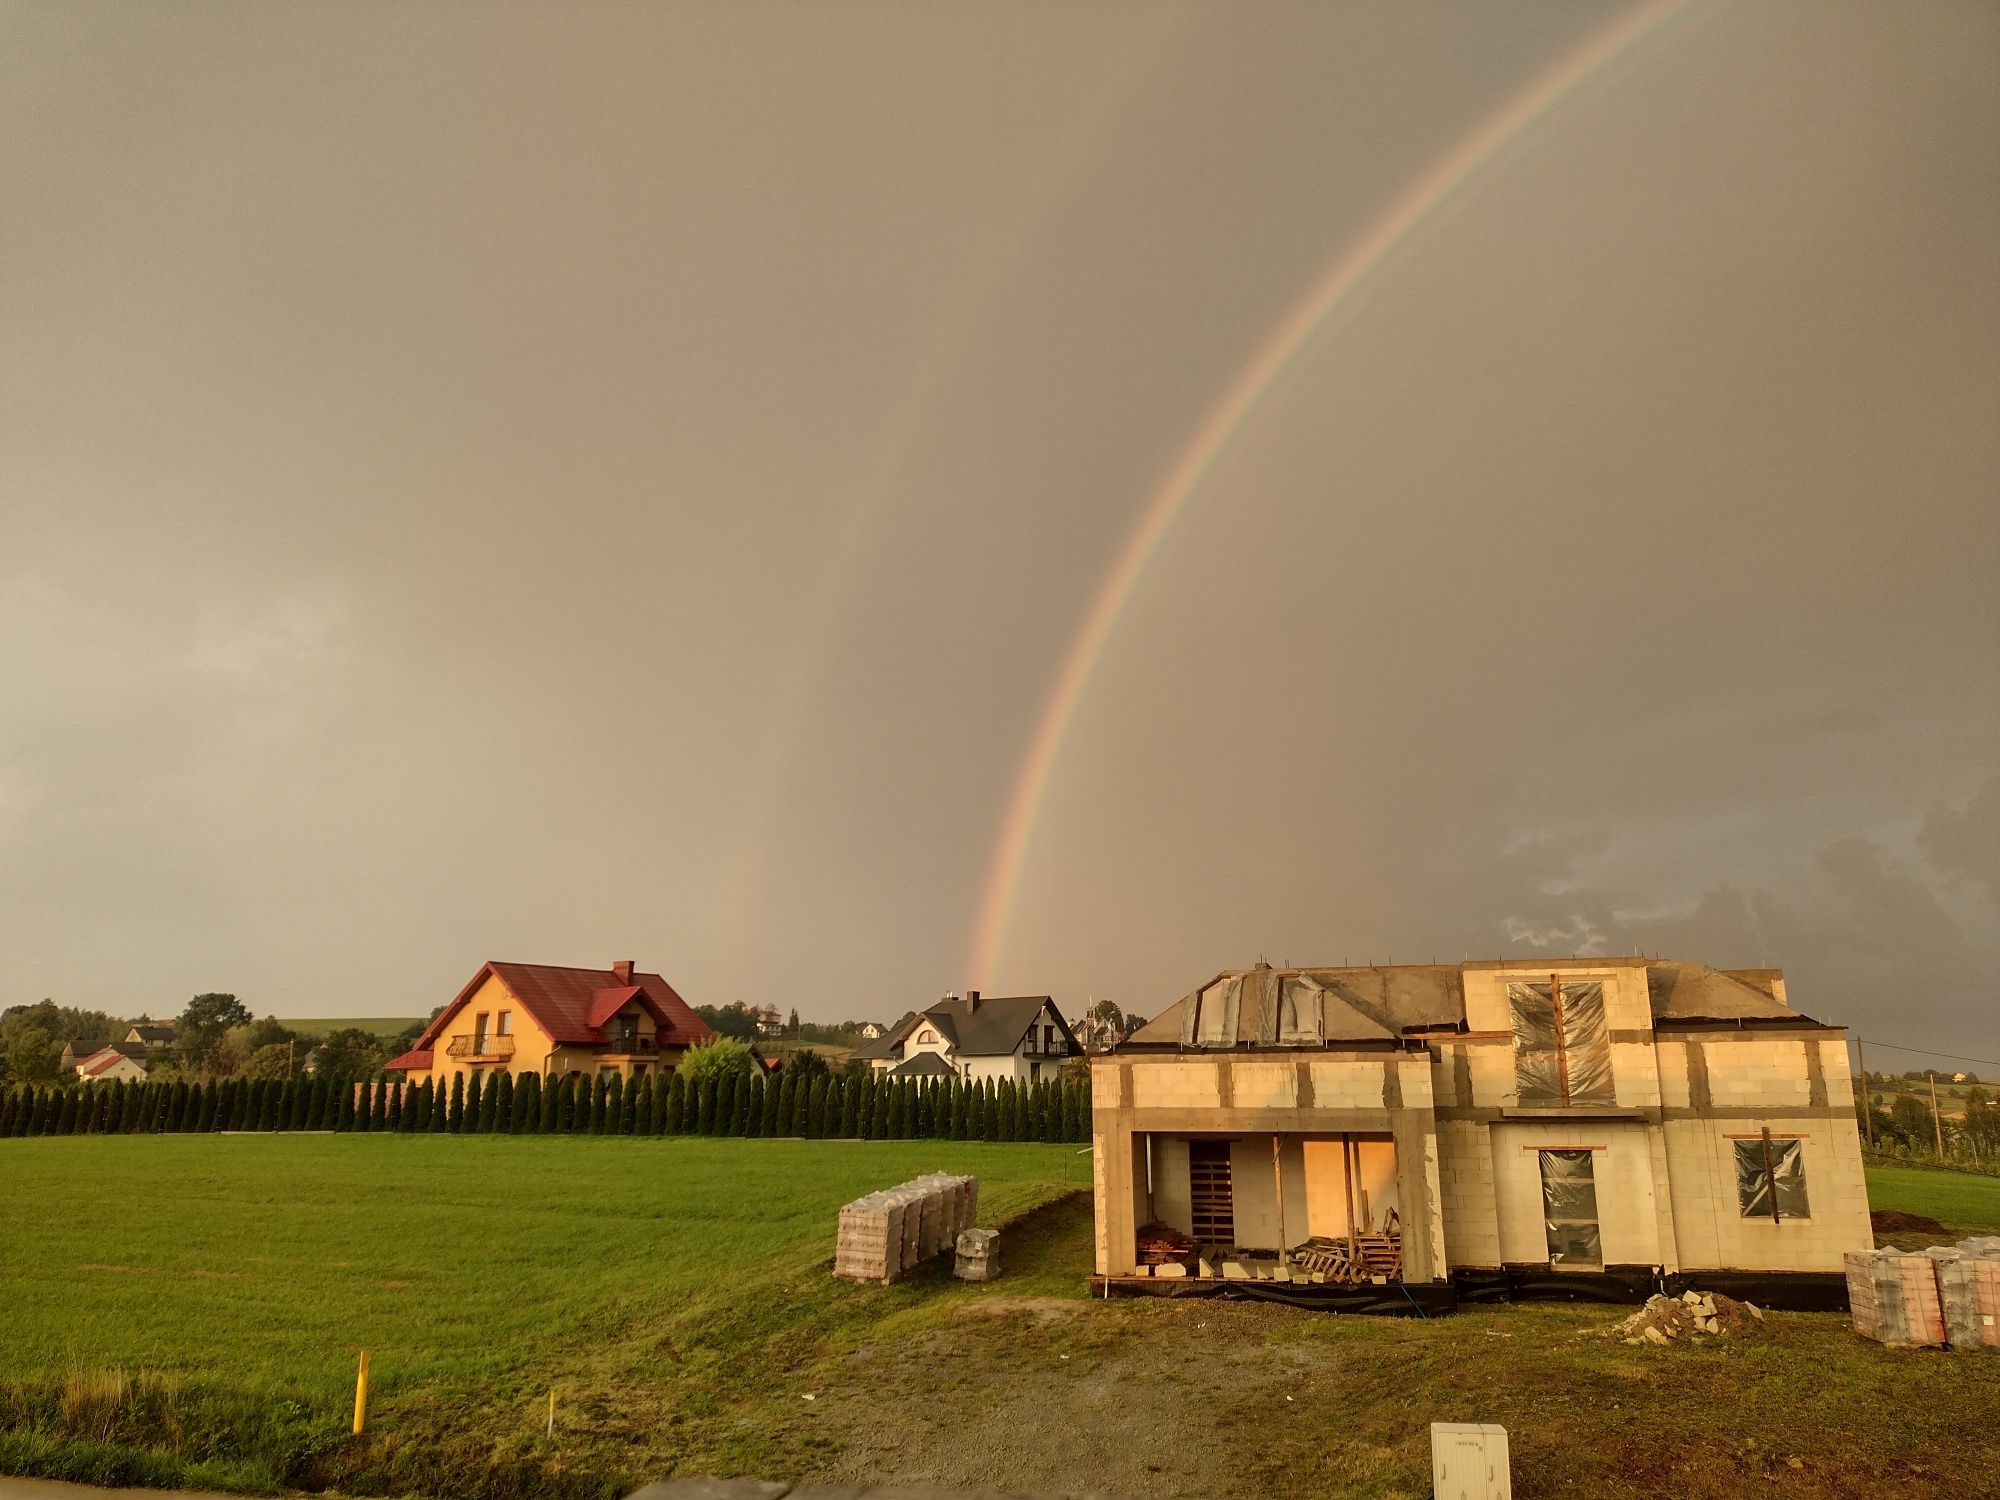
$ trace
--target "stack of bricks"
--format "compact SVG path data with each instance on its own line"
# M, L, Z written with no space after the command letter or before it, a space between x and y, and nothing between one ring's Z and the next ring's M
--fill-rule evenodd
M960 1280L982 1282L994 1280L999 1274L999 1261L997 1247L997 1230L969 1228L957 1235L954 1274Z
M1906 1347L1933 1347L1945 1344L1945 1333L1933 1260L1923 1253L1887 1249L1871 1252L1847 1252L1844 1261L1853 1325L1858 1333L1885 1344Z
M887 1284L914 1267L953 1248L959 1233L975 1222L978 1186L976 1178L935 1173L865 1196L844 1206L840 1213L834 1272L837 1277Z
M1926 1252L1934 1267L1946 1340L1953 1350L2000 1350L2000 1237L1983 1237L1964 1241L1954 1247L1933 1247Z

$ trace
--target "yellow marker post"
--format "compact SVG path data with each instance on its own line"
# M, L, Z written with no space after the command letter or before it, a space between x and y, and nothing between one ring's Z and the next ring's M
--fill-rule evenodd
M364 1349L360 1352L352 1430L358 1436L364 1430L368 1389L369 1351Z
M553 1439L554 1430L556 1398L553 1387L549 1394L548 1402L547 1435L549 1439Z

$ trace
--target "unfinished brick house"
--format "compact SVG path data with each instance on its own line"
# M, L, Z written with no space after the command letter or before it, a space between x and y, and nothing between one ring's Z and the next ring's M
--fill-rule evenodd
M1195 1292L1203 1281L1288 1300L1411 1308L1534 1294L1617 1299L1697 1285L1779 1305L1841 1305L1842 1252L1872 1245L1845 1034L1788 1007L1782 975L1631 957L1412 966L1230 970L1206 982L1093 1064L1097 1279L1102 1292Z

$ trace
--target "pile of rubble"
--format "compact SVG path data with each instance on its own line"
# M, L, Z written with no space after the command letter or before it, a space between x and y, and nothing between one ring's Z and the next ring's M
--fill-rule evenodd
M1868 1252L1848 1252L1844 1260L1853 1325L1859 1334L1885 1344L1903 1347L1949 1347L1959 1350L2000 1350L2000 1236L1967 1238L1954 1246L1934 1246L1919 1252L1891 1248Z
M840 1210L834 1272L839 1277L888 1283L925 1260L954 1249L960 1234L974 1225L977 1208L977 1179L935 1172L852 1201Z
M1757 1306L1718 1294L1689 1290L1677 1298L1658 1293L1650 1298L1638 1312L1611 1328L1611 1335L1630 1345L1646 1343L1664 1344L1686 1337L1692 1340L1705 1336L1745 1336L1759 1332L1766 1316Z

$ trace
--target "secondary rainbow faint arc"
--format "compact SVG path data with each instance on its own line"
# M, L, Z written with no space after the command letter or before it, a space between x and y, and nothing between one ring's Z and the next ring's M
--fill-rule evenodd
M1085 690L1126 602L1177 516L1231 441L1300 354L1394 251L1532 127L1607 67L1653 35L1693 0L1652 0L1628 10L1550 66L1416 178L1334 261L1244 366L1169 469L1107 572L1062 662L1014 782L979 909L968 979L978 985L992 978L1042 799Z

